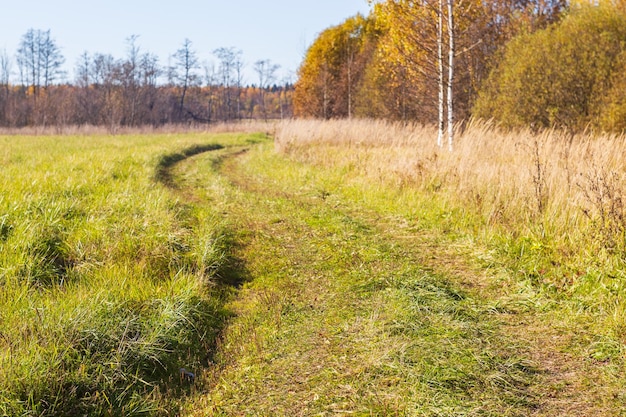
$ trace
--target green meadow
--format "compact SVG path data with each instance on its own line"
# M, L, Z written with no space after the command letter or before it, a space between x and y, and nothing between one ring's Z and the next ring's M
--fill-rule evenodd
M181 379L180 368L194 370L208 365L217 335L228 313L223 307L232 286L221 282L228 268L227 235L221 214L204 205L201 211L180 193L167 171L172 164L197 152L237 146L258 140L259 136L193 134L181 135L65 136L0 136L0 266L0 415L134 415L160 413L176 408L175 399L190 389L189 377Z
M431 128L364 121L295 121L259 128L269 133L213 133L0 137L3 153L0 164L0 416L169 416L343 416L608 416L624 414L623 235L620 165L621 137L604 138L615 145L611 153L580 151L603 145L597 138L574 138L567 153L552 151L565 145L558 133L502 132L484 125L467 128L453 153L435 148ZM605 167L594 176L583 170L587 165Z

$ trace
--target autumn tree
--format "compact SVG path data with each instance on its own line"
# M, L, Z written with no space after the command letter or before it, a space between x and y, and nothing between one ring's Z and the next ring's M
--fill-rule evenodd
M439 19L443 25L444 14L438 12L437 3L421 2L403 0L401 1L388 1L378 4L374 11L377 16L377 22L382 32L378 54L379 69L377 73L393 83L387 91L383 90L380 94L402 94L402 99L391 97L384 101L396 104L391 112L395 119L415 119L429 123L435 123L438 119L439 87L440 76L443 76L443 55L438 55L438 46L442 47L441 54L443 54L443 26L439 27ZM385 84L379 87L385 89Z
M342 24L330 28L321 33L308 50L298 72L299 78L296 84L296 94L294 98L294 110L297 115L323 118L350 117L354 114L356 98L368 64L373 55L374 48L367 47L375 42L376 36L375 26L373 20L359 15L347 20Z
M615 87L621 84L626 46L626 14L609 4L597 6L584 5L574 8L562 22L531 34L522 34L508 44L505 55L499 66L495 68L481 93L474 109L475 116L494 118L505 126L559 127L572 131L580 130L588 126L610 127L612 122L608 114L615 114L619 100L615 94Z
M374 9L382 34L377 60L381 67L377 72L396 84L379 94L396 94L400 88L403 93L402 107L394 110L395 118L407 118L407 109L411 109L410 116L424 123L437 123L439 130L437 142L442 147L445 125L448 124L448 142L451 143L455 118L462 119L468 118L471 100L480 83L482 71L486 71L484 62L487 58L483 53L484 34L490 27L483 2L468 0L458 2L439 0L399 0L380 2ZM388 98L386 102L393 102L393 98Z
M298 80L296 84L296 94L294 100L294 110L296 115L305 117L310 116L325 119L331 117L329 109L329 100L332 80L331 79L330 62L332 58L332 54L331 47L332 43L329 39L332 35L328 29L321 33L308 50L298 72Z
M598 110L594 119L594 123L600 130L615 132L626 132L626 94L623 93L626 91L626 52L622 51L617 58L615 64L615 68L610 80L610 86L606 87L606 92L598 98Z

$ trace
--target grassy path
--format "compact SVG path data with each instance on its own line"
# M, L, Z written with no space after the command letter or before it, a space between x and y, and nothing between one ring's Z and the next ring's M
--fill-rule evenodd
M268 144L230 155L218 152L189 159L177 167L178 178L193 198L221 207L235 235L234 259L239 260L237 275L247 281L229 307L236 313L221 338L212 371L200 377L199 396L185 409L186 415L304 415L337 415L502 416L549 415L559 409L558 401L573 394L559 386L562 374L547 372L532 336L524 339L518 337L526 325L540 335L533 323L503 306L489 280L476 275L434 236L391 211L377 210L356 190L343 185L341 176L285 161L272 153ZM562 392L551 401L549 390ZM556 358L554 368L567 367ZM591 411L591 406L573 408Z

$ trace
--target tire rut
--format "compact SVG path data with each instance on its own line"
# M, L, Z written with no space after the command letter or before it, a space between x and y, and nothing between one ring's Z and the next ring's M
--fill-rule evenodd
M617 415L607 398L608 394L590 381L601 381L601 375L596 368L565 352L568 341L566 337L553 328L550 324L537 318L536 311L521 311L509 310L499 311L495 306L491 317L497 321L502 338L507 339L517 353L526 357L527 362L538 371L533 384L523 389L534 404L523 414L536 417L557 415L580 416L604 416ZM467 256L459 253L455 248L446 247L437 243L437 239L421 231L417 234L406 221L360 207L351 207L343 202L341 208L348 217L357 218L386 240L405 247L416 262L436 273L451 277L459 285L478 299L489 299L488 304L498 306L506 294L494 290L497 279L467 263ZM238 165L237 155L233 155L221 166L221 172L235 186L252 194L278 198L295 198L286 191L254 180L244 175Z
M405 379L388 375L397 360L421 344L442 350L431 359L440 355L462 358L463 363L441 362L448 372L465 372L467 377L453 377L440 388L443 397L455 391L454 383L474 394L459 394L457 409L466 412L487 411L478 399L481 388L491 392L487 402L492 408L486 415L530 415L535 401L529 381L536 375L531 362L517 356L516 342L493 327L494 317L481 300L470 276L455 282L428 261L435 253L425 250L426 238L417 234L409 240L410 226L375 212L369 212L348 202L326 201L326 196L303 195L286 188L276 181L249 175L243 169L248 154L230 154L219 163L219 171L232 185L242 203L231 204L231 215L236 217L248 240L243 258L252 274L252 284L244 289L235 305L239 315L226 330L222 342L222 363L209 378L207 403L238 404L214 409L202 415L219 415L247 407L247 414L308 415L323 412L332 414L352 412L361 413L385 410L382 414L410 415L407 401L424 401L424 411L414 415L431 415L438 406L436 396L425 397L408 385L417 384L436 394L440 376L427 377L415 373L417 368L405 364L410 375ZM424 297L425 308L432 310L432 316L416 313L415 322L394 323L384 297L386 291L405 291L408 295ZM442 322L440 330L450 333L450 338L432 335L420 340L409 336L414 326L433 326L432 322ZM289 342L282 346L271 342L280 332L296 332L301 342L297 351L290 351ZM386 401L370 390L390 378L395 382ZM250 362L263 369L262 384L256 382L252 372L242 364ZM250 319L260 304L269 317ZM337 372L336 381L324 381L324 373L331 369ZM306 327L290 322L301 314L309 323ZM442 347L441 343L459 344L459 352ZM515 406L525 412L511 412L508 403L528 403ZM243 337L255 339L255 345L244 347ZM339 339L335 335L337 326L346 329ZM321 398L333 398L327 404L317 405ZM362 343L374 347L369 356ZM333 262L340 266L328 275ZM328 222L336 221L340 228L336 230ZM240 386L242 377L247 381L245 390ZM356 275L356 283L343 283ZM265 282L268 276L274 277L274 284ZM269 264L257 257L273 258ZM359 297L373 297L370 304ZM477 368L484 368L484 376L478 373ZM370 252L383 254L381 260ZM435 297L432 306L427 297ZM374 365L370 357L379 357ZM349 385L350 393L341 393Z

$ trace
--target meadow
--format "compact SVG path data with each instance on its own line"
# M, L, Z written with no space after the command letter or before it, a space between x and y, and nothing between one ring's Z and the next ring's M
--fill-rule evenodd
M621 356L624 322L622 300L624 292L624 262L626 258L626 209L623 198L626 187L626 136L585 133L576 135L560 131L505 131L486 123L469 123L459 135L453 152L438 148L432 139L435 134L431 127L404 125L373 121L333 122L321 125L300 120L284 127L277 135L276 146L278 151L296 160L341 171L363 183L391 187L399 192L400 198L409 194L414 201L404 205L401 199L390 204L429 227L434 227L474 250L476 261L486 268L504 268L515 290L537 300L566 301L562 308L572 308L567 319L588 321L597 337L613 345L613 350L595 354L604 358Z
M362 204L399 215L436 236L474 268L474 277L488 276L487 285L496 288L496 309L511 313L513 324L526 323L513 330L516 336L535 345L536 353L531 355L546 372L578 374L573 380L565 378L563 384L577 387L585 393L569 398L570 403L608 403L624 397L623 375L626 317L624 313L626 244L626 214L623 197L626 190L625 136L587 132L575 135L561 131L503 130L489 123L473 122L460 129L453 153L438 148L433 139L437 135L433 127L372 121L338 121L322 124L298 120L277 131L276 150L291 159L327 170L343 172L346 182L362 190L359 199ZM572 363L555 365L559 355ZM593 396L599 385L603 393Z
M208 363L216 336L227 314L222 306L231 288L217 278L227 262L226 236L220 215L204 207L201 211L177 192L175 184L166 175L171 164L194 153L248 143L240 134L158 134L30 136L14 135L0 137L3 154L0 160L0 391L0 415L124 415L159 414L176 408L175 400L191 386L180 379L179 368L195 369Z
M60 135L1 135L0 214L0 415L328 415L485 416L618 415L624 412L624 273L626 219L622 199L626 184L624 137L558 132L505 131L485 123L471 123L461 129L453 152L436 147L434 127L365 120L329 121L298 120L245 128L246 132L130 133L111 135L83 132ZM180 371L181 367L196 374L193 382Z
M230 212L246 230L240 255L251 278L230 306L237 313L222 335L217 364L204 378L202 393L186 410L185 415L338 415L481 416L621 415L624 411L624 312L624 225L621 198L624 187L624 136L584 134L574 136L561 131L507 131L486 123L471 123L460 129L454 152L437 148L435 127L366 120L330 121L297 120L276 125L274 147L266 144L228 159L218 170L237 188L228 194ZM197 176L203 159L191 171Z

